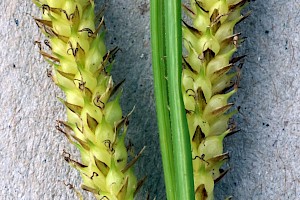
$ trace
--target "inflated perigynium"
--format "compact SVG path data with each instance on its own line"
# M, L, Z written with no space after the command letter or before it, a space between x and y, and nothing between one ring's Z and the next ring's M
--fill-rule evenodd
M229 157L227 153L223 153L223 139L234 130L229 125L229 120L236 111L230 111L232 104L228 103L228 99L237 91L237 84L238 74L234 69L235 64L241 57L230 59L235 52L240 41L239 34L234 34L233 29L236 24L246 17L241 15L241 10L247 1L245 0L191 0L191 7L184 6L185 10L192 21L192 26L184 22L183 29L183 35L184 45L188 53L183 59L182 88L185 107L187 115L189 129L192 148L195 194L197 200L210 200L214 199L213 189L215 183L226 174L227 170L222 170L222 166Z
M121 108L119 102L121 93L118 89L120 84L114 86L111 75L109 73L112 63L112 58L115 53L116 49L107 52L103 40L104 34L102 17L97 27L94 10L95 6L93 0L37 0L33 2L41 9L43 15L42 19L36 19L37 24L41 30L48 38L44 43L51 49L51 53L47 53L41 49L41 53L45 58L53 67L51 76L53 80L65 93L66 100L61 100L67 110L67 122L58 121L57 128L66 135L69 141L79 149L81 156L81 163L71 159L69 154L65 153L65 160L80 172L83 181L82 188L87 191L92 192L97 199L122 200L128 200L133 199L139 185L133 172L132 166L140 154L134 158L129 163L127 160L128 155L124 140L128 124L128 117L123 117Z

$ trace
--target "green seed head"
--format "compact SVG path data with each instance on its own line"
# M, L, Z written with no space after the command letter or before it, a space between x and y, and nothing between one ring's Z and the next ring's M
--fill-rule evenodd
M66 100L60 100L66 106L68 120L64 122L59 121L58 129L65 134L69 141L77 147L81 154L81 162L74 161L67 152L65 160L80 172L83 180L82 188L94 194L97 199L124 200L129 200L133 198L138 186L135 176L132 169L132 164L136 161L137 157L133 159L134 162L127 163L128 154L124 141L128 124L127 116L123 117L119 101L122 92L117 92L120 85L114 86L112 79L109 73L112 63L111 58L117 49L107 52L103 39L104 37L104 31L102 31L103 17L98 26L95 25L94 0L37 0L33 2L42 10L42 19L36 19L36 22L41 30L49 39L48 45L50 48L49 53L45 51L41 48L41 53L45 58L53 67L52 74L52 78L57 85L65 92Z
M214 197L213 193L214 183L227 173L221 167L228 158L228 154L223 154L223 138L232 131L228 124L229 120L236 111L229 112L232 104L227 101L237 90L235 82L238 73L234 72L234 66L238 59L231 59L233 54L236 52L239 42L238 34L234 34L233 30L236 23L246 18L240 14L242 8L247 1L245 0L191 0L191 8L184 7L188 15L192 20L192 26L184 23L183 32L184 45L188 53L183 60L182 85L183 97L186 110L192 147L193 163L196 200L213 199Z

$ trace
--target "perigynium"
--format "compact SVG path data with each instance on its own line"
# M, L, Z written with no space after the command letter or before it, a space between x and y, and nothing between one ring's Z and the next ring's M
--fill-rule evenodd
M241 41L239 33L234 34L234 26L246 17L241 15L241 10L248 0L191 0L191 7L183 6L186 12L192 21L191 26L184 22L183 29L183 35L184 45L188 53L183 59L182 88L185 107L186 110L192 148L195 194L197 200L210 200L214 199L214 184L224 176L228 170L224 170L220 167L229 159L228 153L223 153L223 139L234 131L234 124L229 125L229 120L236 111L231 111L232 103L228 103L228 99L237 91L238 72L236 64L242 57L232 58L232 56L236 51L238 46Z
M141 152L128 163L128 157L127 148L124 141L126 134L128 123L128 116L123 117L119 101L121 96L120 87L121 83L114 86L110 72L113 61L113 57L117 50L107 51L103 39L105 34L103 17L97 17L101 20L96 27L96 19L94 10L95 6L93 0L35 0L34 3L42 10L42 19L35 19L38 26L48 39L44 42L50 49L50 53L46 52L40 47L40 52L43 56L52 66L52 71L51 76L54 82L65 92L66 100L60 99L65 106L67 111L67 121L58 121L57 129L64 133L70 143L76 146L80 152L81 156L81 161L79 162L72 159L69 154L65 153L65 160L80 172L83 181L82 188L87 191L92 192L97 199L118 200L128 200L133 199L142 182L137 183L132 166L141 154Z

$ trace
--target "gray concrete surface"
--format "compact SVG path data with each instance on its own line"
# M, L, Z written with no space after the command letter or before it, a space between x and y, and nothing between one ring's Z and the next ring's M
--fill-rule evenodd
M226 139L226 149L231 155L230 165L232 170L216 187L216 199L220 200L229 195L238 200L296 200L300 199L300 169L299 165L300 145L300 93L299 89L300 83L299 49L300 43L300 0L273 0L263 1L252 1L248 9L252 10L252 15L237 27L248 38L240 50L240 54L247 54L242 74L241 88L233 100L236 106L240 106L240 113L235 119L241 131L235 135ZM64 185L64 181L79 188L80 180L77 172L68 166L61 155L64 148L76 156L76 150L69 145L64 137L54 129L55 120L64 118L64 109L55 97L63 95L46 75L47 65L39 55L33 41L42 38L30 15L38 16L39 12L29 0L1 0L0 5L0 100L1 104L0 127L1 132L0 147L0 199L7 200L22 199L26 200L49 199L76 199L75 192ZM117 45L123 50L116 56L116 64L113 73L116 82L126 78L123 99L124 112L128 112L136 105L135 111L132 117L128 136L133 143L136 151L146 145L147 149L135 168L139 178L148 174L148 180L136 199L144 199L147 191L160 200L165 198L157 132L156 128L151 61L149 27L149 0L107 0L106 23L108 28L107 43L110 47ZM93 199L89 195L86 199Z

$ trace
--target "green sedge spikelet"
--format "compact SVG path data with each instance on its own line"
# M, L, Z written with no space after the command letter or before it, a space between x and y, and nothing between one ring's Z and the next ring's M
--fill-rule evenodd
M234 26L246 17L241 15L241 10L248 0L191 0L191 7L183 6L186 12L192 21L192 26L184 22L183 29L183 35L184 45L187 51L187 56L183 57L182 87L184 103L186 110L192 148L195 194L197 200L210 200L214 199L213 189L216 182L225 175L228 170L224 170L220 167L229 159L228 153L223 153L223 138L233 132L234 126L229 127L229 120L236 111L229 111L233 103L228 103L228 99L237 91L238 72L234 71L234 67L241 57L232 59L232 55L236 52L238 45L241 41L238 34L234 34Z
M113 63L113 57L117 50L107 51L103 40L104 36L103 26L104 26L103 16L100 22L96 27L96 19L94 10L95 6L93 0L37 0L33 2L42 10L42 19L34 19L40 29L48 39L46 43L51 50L51 53L46 53L40 46L40 52L47 61L51 64L53 69L51 75L54 82L65 92L66 100L60 99L65 106L67 111L67 121L58 121L57 129L61 131L73 145L77 147L81 155L81 163L71 159L69 154L65 153L65 160L80 172L83 181L82 188L93 193L96 199L123 200L128 200L133 199L142 182L138 182L133 172L132 166L140 156L141 152L128 163L128 155L124 140L126 135L128 123L128 116L123 117L122 111L119 102L121 93L120 91L120 83L114 86L112 78L109 72Z

